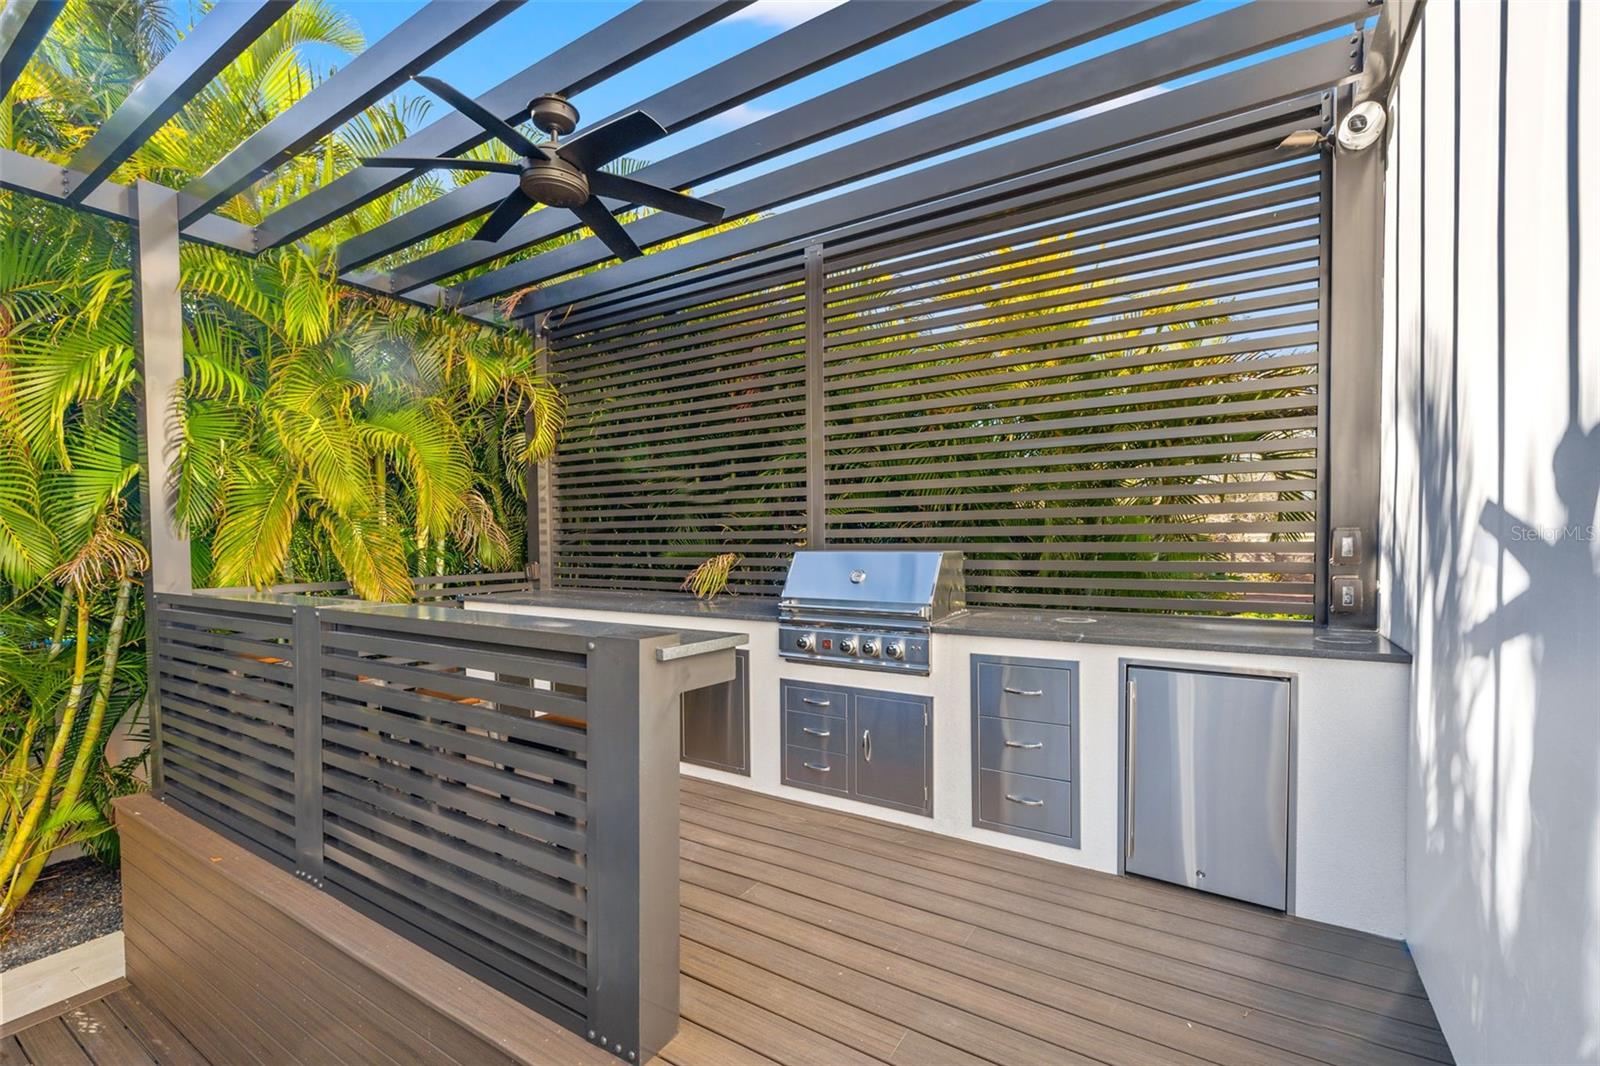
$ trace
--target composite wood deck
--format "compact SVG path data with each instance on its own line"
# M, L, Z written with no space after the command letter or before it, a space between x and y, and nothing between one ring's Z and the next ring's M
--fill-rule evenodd
M207 1059L188 1042L171 1022L141 998L135 989L123 988L0 1041L0 1066L207 1066Z
M682 1028L659 1060L674 1066L799 1066L1112 1063L1329 1064L1450 1062L1450 1054L1403 945L1137 879L1110 877L863 818L818 809L685 777L682 802ZM0 1047L5 1066L189 1062L172 1029L132 988L25 1032Z

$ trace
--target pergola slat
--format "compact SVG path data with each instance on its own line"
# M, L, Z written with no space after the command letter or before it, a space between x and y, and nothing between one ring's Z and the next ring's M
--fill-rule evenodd
M1086 0L1080 3L1050 3L1031 8L978 32L916 56L641 169L634 177L667 188L691 187L820 140L845 130L1105 35L1181 5L1173 0ZM525 218L495 245L466 244L446 249L396 269L391 276L395 292L443 278L574 229L561 213L535 213Z
M523 0L434 0L315 88L182 190L188 199L182 221L185 227L213 210L406 80L413 71L420 71L520 6Z
M908 31L966 4L970 0L857 0L826 12L669 87L636 105L672 133ZM399 250L490 209L518 185L515 177L491 175L456 189L429 204L347 242L339 250L339 266L346 271ZM448 250L457 256L471 256L479 250L464 244ZM558 211L563 229L576 228L572 214ZM451 275L463 266L434 273L437 278ZM382 289L387 287L369 277L363 283ZM607 120L585 121L585 127L597 126ZM623 206L620 201L607 201L613 209ZM485 242L474 242L485 249L494 247ZM413 280L412 287L432 279Z
M718 262L781 246L874 216L961 193L1010 178L1084 158L1334 85L1351 76L1347 44L1337 41L1297 51L1180 89L1093 115L1009 143L999 152L974 154L885 181L825 201L541 289L524 302L522 314L532 314L667 277L676 277ZM460 288L467 302L483 298L479 289L496 290L504 282L488 275Z
M842 147L819 158L800 161L721 191L714 197L732 219L817 194L1001 134L1076 111L1102 104L1365 16L1365 0L1311 0L1294 3L1251 4L1189 24L965 104ZM526 287L611 258L602 242L589 238L471 279L459 287L460 302L471 303ZM703 228L702 224L659 213L628 226L629 235L645 248ZM979 152L981 158L998 159L1011 153L1011 144Z
M672 3L641 1L564 47L530 65L477 98L478 103L507 122L526 117L528 101L538 93L555 91L570 97L663 50L747 5L751 0L682 0ZM347 174L266 216L258 228L258 239L263 250L286 244L333 221L415 178L416 172L364 166ZM486 141L481 127L454 111L409 136L385 154L450 157Z
M68 191L68 202L78 203L108 177L156 131L294 4L291 0L232 0L215 6L131 92L113 114L73 158L69 167L83 174Z
M64 0L7 0L4 10L0 12L0 100L7 95L65 5Z

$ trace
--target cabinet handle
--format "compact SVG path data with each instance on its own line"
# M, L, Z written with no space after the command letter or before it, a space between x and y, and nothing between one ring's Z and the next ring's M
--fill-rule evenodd
M1041 807L1045 805L1045 800L1029 797L1020 796L1008 793L1004 797L1009 801L1027 807Z
M1126 823L1125 861L1133 856L1135 847L1135 836L1136 824L1135 811L1136 793L1135 784L1137 745L1137 688L1136 679L1130 676L1127 682L1127 752L1125 805L1126 811Z
M808 769L824 773L831 772L831 766L825 765L818 765L807 761L802 764Z
M820 730L810 727L801 727L804 734L821 738L826 738L831 736L831 731L827 730Z
M802 703L812 706L825 707L831 706L831 700L819 700L808 697L802 697Z
M1043 690L1026 690L1008 686L1003 686L1003 691L1009 694L1022 696L1037 697L1043 695Z
M870 763L872 755L872 745L871 741L870 730L864 730L862 736L863 752L864 760Z
M1043 742L1023 742L1011 740L1006 740L1003 745L1008 748L1027 750L1041 750L1044 746Z

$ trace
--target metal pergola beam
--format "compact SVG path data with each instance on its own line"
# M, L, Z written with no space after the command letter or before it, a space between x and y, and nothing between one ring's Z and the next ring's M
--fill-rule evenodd
M293 0L232 0L216 5L131 92L69 164L70 169L82 173L68 190L68 202L78 203L104 181L154 133L293 5Z
M4 9L0 11L0 100L7 95L65 5L64 0L7 0Z
M722 190L715 196L731 219L811 196L998 135L1110 101L1344 23L1366 12L1365 0L1309 0L1305 3L1248 5L1173 30L968 103L957 109L924 118ZM459 302L471 303L521 289L611 258L603 242L589 238L468 280L458 288ZM634 223L627 232L644 248L702 229L699 223L660 213ZM1003 144L977 153L980 160L1004 158L1012 146Z
M993 152L968 155L817 203L538 290L522 306L519 315L561 307L810 237L878 215L952 196L992 183L1105 152L1325 88L1351 77L1347 44L1337 41L1304 49L1152 98L1135 102L1010 142ZM471 283L462 288L468 300L475 299Z
M475 99L480 105L510 123L526 117L528 101L547 91L572 96L676 43L747 5L751 0L681 0L672 4L644 0L509 78ZM287 243L332 222L376 198L413 180L419 172L362 166L268 215L258 227L258 239L263 251ZM384 154L399 156L452 156L467 150L488 139L480 126L454 111L406 138Z
M432 0L423 8L316 87L286 111L274 118L182 191L186 199L182 222L186 227L279 166L373 102L521 5L524 0Z
M655 94L637 106L672 133L723 110L733 107L945 14L968 0L857 0L828 11ZM339 251L339 267L346 271L390 254L489 210L518 185L515 176L487 175L344 244ZM502 245L509 251L521 246L517 237L508 237L511 242L460 244L442 254L465 260ZM569 212L559 212L564 231L577 227ZM466 267L460 266L433 271L433 277L446 277ZM361 282L381 290L391 288L371 276ZM407 289L434 279L430 277L409 282ZM613 211L624 204L607 200ZM523 232L527 219L511 232Z
M633 177L667 188L687 188L816 142L834 134L1110 33L1181 5L1177 0L1086 0L1080 3L1050 3L1031 8L978 32L889 67L641 169ZM393 271L389 288L397 292L443 278L575 229L564 214L531 213L494 245L472 244L446 249Z
M96 184L77 202L69 200L68 191L82 182L84 175L49 161L0 147L0 188L29 195L128 223L136 223L137 217L133 200L134 190L128 186L107 182ZM185 232L186 237L202 243L247 253L253 252L252 230L248 226L223 216L209 215L199 220Z

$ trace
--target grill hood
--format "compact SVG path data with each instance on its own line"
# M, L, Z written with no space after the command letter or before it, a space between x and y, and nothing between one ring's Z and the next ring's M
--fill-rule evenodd
M824 612L833 614L891 616L934 622L965 608L963 554L957 551L916 551L808 550L795 552L780 601L780 612L786 616Z

